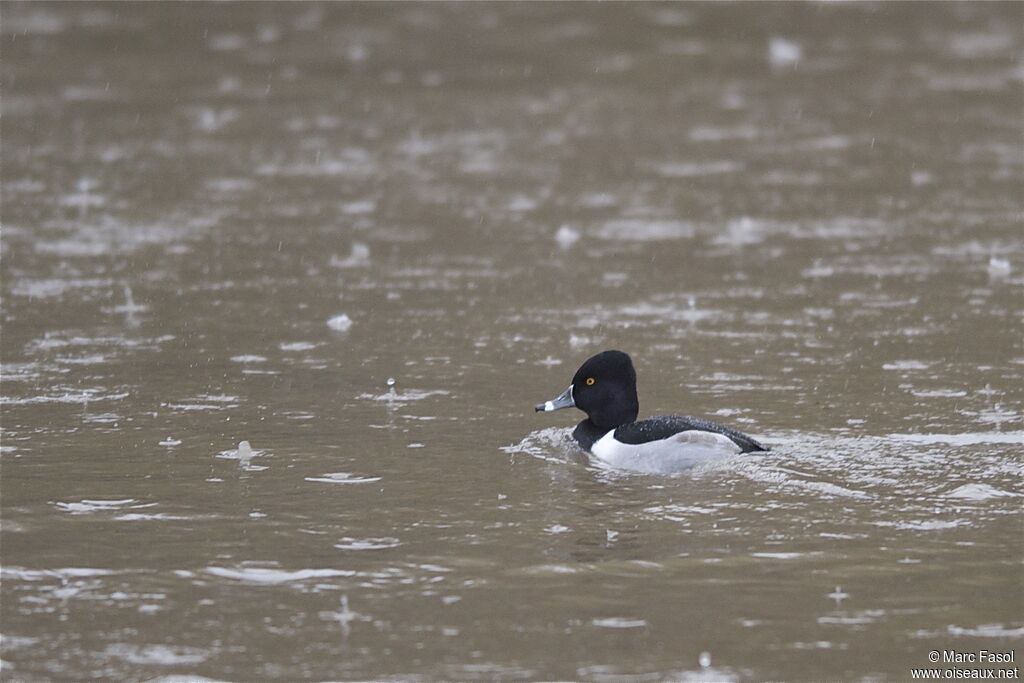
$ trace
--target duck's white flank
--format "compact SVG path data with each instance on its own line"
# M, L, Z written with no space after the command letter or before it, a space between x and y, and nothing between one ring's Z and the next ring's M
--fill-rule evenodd
M593 456L604 465L614 468L643 473L662 474L683 471L710 460L741 453L741 448L726 436L717 433L697 430L683 431L664 439L640 444L625 444L614 439L614 429L610 431L594 443L591 449Z

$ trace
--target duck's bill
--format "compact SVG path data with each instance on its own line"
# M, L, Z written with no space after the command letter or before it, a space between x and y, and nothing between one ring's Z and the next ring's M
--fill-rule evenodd
M553 399L537 405L534 411L543 412L549 412L561 409L575 406L571 384L568 389L557 397Z

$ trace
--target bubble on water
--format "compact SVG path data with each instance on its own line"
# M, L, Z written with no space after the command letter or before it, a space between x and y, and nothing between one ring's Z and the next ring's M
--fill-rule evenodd
M577 204L584 208L605 208L614 206L618 203L618 199L614 194L606 192L589 192L581 196Z
M253 458L268 455L267 451L259 449L253 449L248 441L240 441L236 449L229 449L221 452L216 455L217 458L230 459L238 460L239 467L245 471L249 472L262 471L268 469L266 466L255 465L251 462Z
M921 186L930 184L934 182L934 178L933 174L925 170L915 170L911 172L911 183L915 186Z
M591 338L581 335L571 334L568 342L570 347L575 350L580 350L590 346L593 342Z
M618 287L626 283L629 279L628 273L620 272L607 272L602 274L602 284L612 287Z
M819 278L830 277L835 274L835 269L831 266L824 264L821 259L815 259L811 266L801 271L801 275L806 278Z
M364 243L360 242L356 242L352 244L349 256L342 259L332 256L329 263L331 266L339 268L348 268L363 267L369 264L370 260L370 248Z
M389 387L394 387L396 383L396 379L392 377L388 377L386 381L386 385Z
M827 594L826 598L827 597L835 601L837 606L844 600L849 597L850 597L848 593L843 592L841 586L836 585L832 593Z
M716 245L731 246L742 246L760 243L766 239L766 233L772 226L765 221L747 216L728 221L726 232L719 235L713 240Z
M342 313L328 319L326 323L329 328L336 331L343 332L347 331L351 328L353 320L346 314Z
M525 195L519 194L511 198L507 205L507 210L515 212L527 212L532 211L537 208L537 201Z
M791 67L795 68L802 58L803 50L800 44L780 36L773 36L769 42L769 61L773 68Z
M650 21L656 25L670 27L679 27L689 25L693 23L694 19L691 13L683 9L676 7L659 7L651 14Z
M988 268L988 273L991 278L995 279L1004 278L1011 274L1012 268L1009 260L992 256L989 261Z
M207 42L209 49L216 51L232 51L240 49L245 46L245 39L242 35L235 33L224 33L215 35L210 37Z
M176 446L181 445L182 441L178 439L174 439L171 435L166 437L157 444L166 447L172 447Z
M257 33L257 38L260 42L267 43L275 42L280 39L281 34L281 30L279 26L271 24L265 24L267 25L260 26Z
M554 238L558 245L563 249L567 249L576 243L580 238L580 232L567 225L562 225L556 232Z
M340 610L336 612L328 611L322 611L318 614L321 619L328 621L336 621L340 623L345 637L351 633L351 623L358 621L372 621L372 616L362 614L350 609L347 595L342 595L340 599Z
M434 71L429 71L421 76L420 81L422 85L429 87L437 87L444 83L444 77L440 72Z
M699 663L702 668L706 668L710 667L711 663L711 657L710 653L706 651L702 651L699 656Z
M132 290L130 286L124 285L123 289L124 297L124 303L113 307L109 310L116 313L123 313L125 316L125 322L130 326L137 327L139 322L135 314L141 312L147 311L149 307L135 302Z

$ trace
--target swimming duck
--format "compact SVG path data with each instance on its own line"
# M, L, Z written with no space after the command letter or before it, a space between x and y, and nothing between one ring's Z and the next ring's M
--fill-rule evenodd
M608 466L636 471L664 473L691 467L710 458L747 452L768 451L766 447L745 434L708 420L687 416L658 416L638 421L639 406L636 388L636 374L629 354L616 350L608 350L588 358L575 374L568 389L557 397L536 406L535 411L549 412L569 407L577 407L588 415L576 426L573 435L579 445Z

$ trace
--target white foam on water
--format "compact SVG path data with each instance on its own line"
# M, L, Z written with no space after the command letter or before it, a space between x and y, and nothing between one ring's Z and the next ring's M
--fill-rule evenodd
M63 393L40 396L27 396L23 398L12 396L0 396L0 404L7 405L30 405L36 403L89 403L99 400L119 400L128 396L128 391L103 395L99 392L106 390L100 387L91 389L79 389L69 390ZM58 390L62 387L54 387Z
M615 194L604 192L590 192L582 195L577 202L579 206L585 208L606 208L614 206L618 204L618 199Z
M398 407L402 406L410 402L420 401L428 398L442 396L449 396L451 392L444 390L423 390L409 389L399 392L394 390L393 387L389 391L379 394L362 393L356 396L357 399L368 400L387 403L391 406Z
M235 580L256 585L277 585L305 581L311 579L317 579L355 576L356 572L352 570L326 569L304 569L289 571L270 568L252 567L245 568L207 567L202 570L217 577Z
M135 664L146 665L179 665L198 664L204 662L212 654L208 651L190 647L159 645L134 645L122 643L108 646L104 652L109 655Z
M114 517L115 521L172 521L191 520L210 519L215 517L210 515L178 515L167 513L126 513Z
M665 219L619 218L608 221L594 228L589 231L593 236L602 239L614 241L635 241L642 242L683 239L692 237L696 232L696 227L692 224L684 221Z
M304 351L311 350L318 347L319 344L310 342L300 341L299 342L281 343L278 347L283 351Z
M592 620L590 624L603 628L627 629L636 628L642 628L647 626L648 622L642 619L619 617L611 617L607 618L597 618Z
M764 559L769 559L784 560L797 559L813 555L820 555L821 553L788 552L779 552L775 553L765 552L750 553L752 557Z
M653 170L660 175L667 178L691 178L712 175L719 175L739 172L746 168L744 164L735 160L722 159L709 161L674 161L658 163L653 165Z
M955 636L962 636L985 637L998 638L1002 639L1007 638L1020 638L1024 637L1024 627L1014 628L1008 628L1001 624L982 624L976 627L968 628L951 625L947 626L947 634Z
M538 202L534 199L525 195L520 194L513 197L506 206L509 211L516 212L527 212L532 211L537 208Z
M244 354L240 355L237 355L230 358L232 362L247 364L256 363L262 363L267 361L266 357L254 354Z
M341 550L354 550L354 551L387 549L396 547L401 544L399 539L392 537L379 537L358 539L350 537L342 537L334 547Z
M522 454L546 461L564 463L568 461L568 453L570 449L576 449L575 442L571 439L571 429L556 427L549 427L534 431L522 439L519 443L500 447L502 451L512 456ZM563 454L560 458L559 453Z
M340 332L348 331L352 326L353 322L347 314L341 313L330 318L325 322L330 329Z
M39 642L40 638L25 636L14 636L0 633L0 650L5 652L23 647L33 645Z
M1024 431L1010 431L1004 432L996 431L994 432L971 432L959 434L891 434L890 438L900 441L916 444L945 444L961 446L966 446L984 444L1024 444Z
M116 511L120 508L126 506L138 507L130 504L137 503L136 499L131 498L127 499L107 500L92 500L84 499L78 502L54 502L53 504L61 511L76 515L87 514L98 512Z
M944 494L948 498L966 500L981 501L999 498L1016 497L1020 497L1024 494L1005 491L983 483L971 483L960 486L955 489Z
M363 215L375 213L377 205L375 200L369 199L364 200L359 200L343 203L340 207L341 212L348 215Z
M966 391L950 389L920 390L910 389L909 392L913 395L920 398L960 398L967 395Z
M216 404L201 404L203 403L190 404L164 403L160 405L173 410L190 411L210 411L221 410L225 408L225 406Z
M365 243L359 242L354 242L351 247L350 253L346 258L331 257L329 264L333 267L344 269L364 267L370 265L370 249Z
M365 179L379 172L380 166L366 149L347 148L338 156L321 155L319 161L301 161L290 163L267 162L256 167L256 175L300 178L305 177L319 178L342 177L356 179Z
M894 370L898 371L913 370L925 370L930 368L934 363L930 362L926 362L918 360L909 359L907 360L900 360L882 364L883 370Z
M383 477L375 477L359 476L352 473L344 472L338 472L334 473L327 473L317 477L306 477L305 481L335 484L356 484L371 483L380 481Z
M988 268L988 272L989 276L995 279L1000 278L1004 278L1010 275L1012 268L1009 260L992 256L989 261Z
M965 526L970 524L970 520L966 519L945 520L927 519L919 519L915 520L907 519L909 520L891 521L877 521L873 522L874 526L893 528L904 530L913 530L928 531L945 530Z
M45 253L65 257L92 257L101 256L111 251L109 243L89 240L69 239L60 239L62 240L42 241L35 243L35 250L40 253Z
M75 567L38 570L14 566L0 567L0 579L5 579L35 582L40 581L57 581L64 584L74 581L78 581L100 577L133 573L139 570L122 570L118 571L106 569Z

